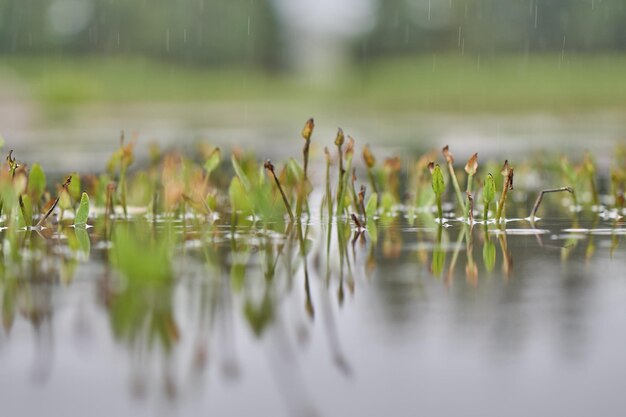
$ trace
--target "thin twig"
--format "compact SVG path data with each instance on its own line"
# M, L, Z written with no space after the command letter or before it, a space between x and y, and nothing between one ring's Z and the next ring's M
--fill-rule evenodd
M36 225L35 227L37 228L41 226L47 219L52 213L58 204L61 197L61 192L63 191L60 191L55 201L52 206L46 213L39 221ZM67 192L73 176L69 176L66 180L62 186L62 190L64 190Z
M536 214L543 199L544 194L550 193L561 192L566 191L574 195L574 190L570 187L561 187L558 188L542 190L538 196L535 202L532 210L529 217L531 221L534 221Z
M293 222L294 218L291 207L287 198L277 177L275 171L274 166L269 159L264 163L264 168L271 172L271 173L280 192L290 218Z

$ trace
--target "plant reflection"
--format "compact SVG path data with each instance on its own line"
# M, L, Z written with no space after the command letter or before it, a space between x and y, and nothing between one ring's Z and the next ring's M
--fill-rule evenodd
M243 322L253 339L264 350L273 378L292 414L315 413L302 373L299 352L309 345L316 326L323 328L330 353L329 362L348 378L358 373L351 362L350 353L343 350L336 314L350 305L360 285L367 286L374 282L387 286L406 265L418 265L417 278L402 278L415 286L429 274L444 281L431 281L450 289L455 285L465 291L480 291L481 286L490 286L499 261L502 277L511 296L517 296L517 285L509 283L514 270L513 253L520 248L521 239L537 238L543 249L542 235L532 228L525 235L479 223L468 224L459 219L435 223L430 216L423 216L415 228L398 218L370 219L364 227L331 218L320 225L298 222L256 222L238 215L237 226L194 220L184 223L174 218L103 222L93 229L64 228L29 231L2 230L1 234L3 263L0 268L3 332L8 337L18 314L32 324L36 353L33 376L44 383L52 371L54 294L58 285L72 286L80 265L104 259L99 293L114 339L124 347L131 363L132 393L144 398L151 384L151 370L160 369L160 393L174 401L192 389L183 383L176 357L181 354L183 339L192 340L193 348L188 354L191 386L206 378L214 360L219 363L223 378L236 381L246 373L238 354L237 327ZM561 255L565 264L573 253L582 252L587 263L598 255L597 240L613 255L621 236L624 225L615 219L606 240L596 233L585 234L586 244L580 246L581 236L571 233L562 238ZM192 311L193 323L181 323L180 310L188 307ZM475 249L482 252L482 262L475 259ZM410 302L414 296L408 293L402 302ZM600 220L591 222L591 229L596 230ZM573 230L578 230L580 220L574 220ZM390 300L385 308L397 308ZM524 231L525 223L517 231Z

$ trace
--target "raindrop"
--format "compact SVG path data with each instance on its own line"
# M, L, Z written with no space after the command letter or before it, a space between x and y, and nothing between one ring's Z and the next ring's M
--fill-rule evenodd
M251 32L251 18L249 15L247 18L247 35L250 36Z
M539 2L535 3L534 16L534 26L535 30L537 28L538 18L538 3Z
M170 29L168 28L166 29L165 44L166 52L169 52L170 50Z

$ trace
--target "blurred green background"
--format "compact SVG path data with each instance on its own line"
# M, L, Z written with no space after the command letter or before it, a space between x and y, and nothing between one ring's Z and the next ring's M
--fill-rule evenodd
M32 100L48 109L94 103L166 102L290 102L344 105L392 111L405 110L458 112L551 111L622 109L626 106L626 1L617 0L316 0L0 0L0 98L5 108L15 101Z

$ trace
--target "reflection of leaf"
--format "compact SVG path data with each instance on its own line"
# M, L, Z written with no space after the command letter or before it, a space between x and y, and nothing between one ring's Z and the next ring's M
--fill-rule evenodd
M376 244L378 235L377 234L377 229L376 222L372 221L369 221L366 226L367 232L371 242L372 242L372 246Z
M85 226L87 222L89 213L89 198L87 194L83 192L81 197L80 204L75 217L75 223L74 221L75 226Z
M441 276L443 271L445 262L446 254L445 250L442 249L441 245L438 244L433 251L432 260L432 267L431 265L433 275L437 277Z
M89 236L85 228L75 228L74 230L80 250L86 255L90 255L90 241Z
M250 300L246 301L244 308L244 314L254 333L259 338L268 325L273 321L274 315L274 306L270 297L266 293L260 305L257 308Z
M483 261L485 265L487 272L493 271L495 265L496 259L496 248L494 243L490 239L486 239L484 243L483 250Z
M246 270L246 264L238 263L234 263L231 267L230 275L232 287L235 292L240 292L245 282Z

